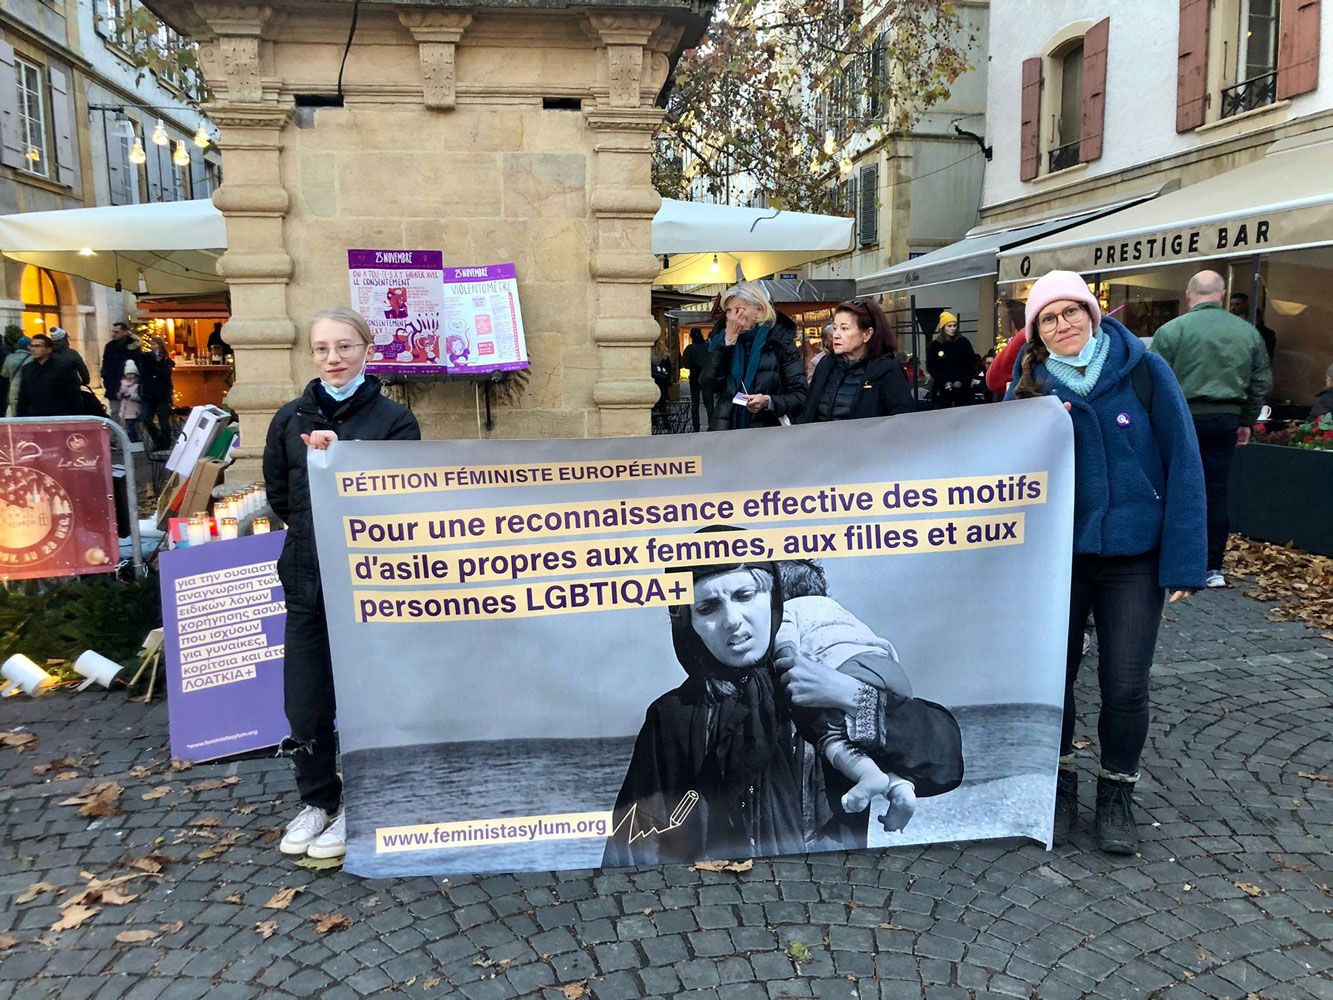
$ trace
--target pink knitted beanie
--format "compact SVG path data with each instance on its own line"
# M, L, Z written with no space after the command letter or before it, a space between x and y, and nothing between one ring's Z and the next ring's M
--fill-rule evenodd
M1042 310L1052 302L1063 300L1070 300L1084 304L1091 313L1093 331L1099 327L1101 320L1101 310L1097 300L1082 277L1075 271L1050 271L1035 282L1026 301L1025 312L1025 324L1030 338L1036 335L1035 322Z

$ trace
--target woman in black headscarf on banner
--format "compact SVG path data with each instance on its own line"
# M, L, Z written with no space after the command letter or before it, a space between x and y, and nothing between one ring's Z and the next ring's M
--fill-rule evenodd
M847 814L840 802L852 783L826 764L797 730L791 707L834 709L845 714L850 735L867 744L882 745L890 739L907 748L894 767L916 782L918 795L941 794L961 781L963 759L955 737L932 741L914 721L919 701L898 698L802 657L779 678L773 650L784 610L781 584L775 563L755 562L695 567L693 604L670 608L673 645L687 679L649 706L614 808L614 828L605 850L603 865L647 865L712 858L751 857L866 846L868 813Z

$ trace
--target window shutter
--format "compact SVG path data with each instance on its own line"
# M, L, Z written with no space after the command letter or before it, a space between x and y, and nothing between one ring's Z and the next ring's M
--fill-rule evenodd
M64 71L53 66L48 68L50 87L54 153L57 169L56 180L61 184L72 188L79 187L77 160L71 124L70 102L68 80Z
M126 149L123 141L118 135L111 133L104 117L103 126L103 133L108 172L108 182L110 190L110 205L120 205L133 203L133 197L126 197L129 184L128 172L133 169L126 159Z
M878 165L869 165L861 168L859 180L857 223L857 241L859 246L870 246L878 242Z
M212 193L209 189L207 167L203 151L191 144L190 153L191 157L190 170L190 197L194 199L206 198Z
M1109 17L1096 24L1085 33L1083 45L1082 116L1079 153L1081 162L1087 162L1100 158L1102 151L1102 139L1104 123L1108 41L1109 37Z
M1040 57L1023 60L1022 69L1020 160L1020 180L1032 180L1038 175L1040 166L1040 131L1039 127L1042 79L1042 61Z
M162 165L163 159L160 155L164 148L152 143L150 139L144 138L145 149L148 154L145 165L147 177L148 201L154 203L168 200L164 191L164 179L162 171ZM145 125L145 132L149 131ZM166 162L170 167L170 160Z
M1318 83L1320 17L1320 0L1281 0L1279 18L1279 32L1277 96L1279 100L1316 90Z
M1176 132L1190 131L1204 123L1207 97L1207 64L1210 0L1180 0L1180 12L1178 50L1177 107Z
M13 45L0 41L0 164L21 169L24 162L22 131L18 100L18 85Z
M855 220L859 212L857 197L858 184L856 176L851 176L845 183L844 187L846 194L844 213L853 219L853 240L855 240L857 228Z

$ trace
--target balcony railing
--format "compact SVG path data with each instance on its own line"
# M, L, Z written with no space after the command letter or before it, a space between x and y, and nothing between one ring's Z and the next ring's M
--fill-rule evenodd
M1052 173L1075 166L1079 163L1080 141L1075 141L1050 150L1048 156L1048 172Z
M1276 101L1276 71L1250 79L1221 91L1221 118L1226 118L1272 104Z

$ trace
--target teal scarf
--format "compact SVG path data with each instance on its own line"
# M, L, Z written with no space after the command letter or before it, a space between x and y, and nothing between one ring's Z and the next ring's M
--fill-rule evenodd
M765 323L740 335L733 349L728 384L728 392L732 398L739 392L753 393L763 347L771 330L771 324ZM741 428L751 426L752 414L744 406L735 406L732 427ZM713 339L710 349L717 349L725 345L725 332L719 332Z
M1087 397L1097 382L1109 353L1110 337L1100 335L1100 331L1095 331L1093 337L1093 351L1090 360L1082 372L1075 366L1068 363L1055 355L1050 355L1045 363L1048 373L1073 392L1082 397Z

